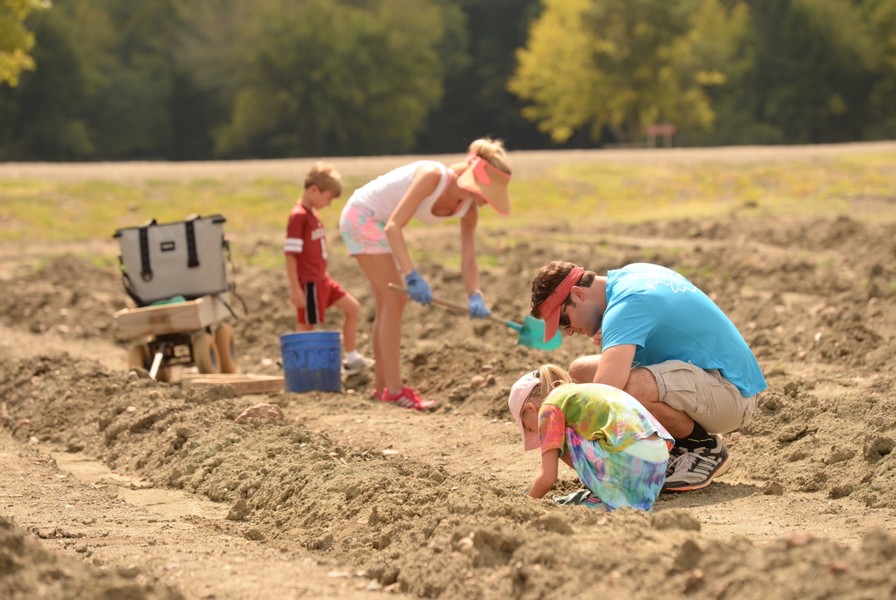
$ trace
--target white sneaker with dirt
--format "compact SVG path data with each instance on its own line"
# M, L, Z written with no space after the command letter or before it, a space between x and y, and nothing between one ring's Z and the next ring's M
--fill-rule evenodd
M375 365L375 361L372 359L359 354L358 358L352 361L344 360L343 363L343 368L348 375L358 374L367 370Z
M667 480L674 472L678 460L687 450L676 444L669 453L669 460L665 472L665 479Z
M683 492L701 489L710 485L714 478L720 476L726 472L730 465L730 459L721 437L715 436L716 444L714 448L705 447L689 450L670 460L666 479L661 492Z

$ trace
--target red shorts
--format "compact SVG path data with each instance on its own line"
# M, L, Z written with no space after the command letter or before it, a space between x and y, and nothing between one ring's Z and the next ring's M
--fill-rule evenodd
M324 322L326 310L341 298L346 295L346 291L336 282L329 277L324 279L302 283L303 290L306 298L305 307L297 309L297 323L303 325L317 325Z

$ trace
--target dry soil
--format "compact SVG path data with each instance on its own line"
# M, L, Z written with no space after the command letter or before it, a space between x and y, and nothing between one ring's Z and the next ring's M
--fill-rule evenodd
M514 332L500 324L472 321L437 307L410 306L405 316L403 367L408 381L441 406L426 415L375 402L365 377L345 381L345 391L236 396L228 386L186 390L176 381L162 384L126 367L126 344L116 340L112 315L126 305L118 274L79 258L79 248L115 255L111 240L64 246L0 244L0 596L14 598L377 598L386 595L449 598L679 597L712 598L896 598L896 398L894 387L896 313L896 227L842 215L770 220L736 212L724 218L534 232L484 236L478 244L501 260L483 268L483 287L495 313L519 321L526 313L530 276L547 260L565 258L599 271L646 259L684 271L727 312L751 345L770 382L750 423L727 437L734 466L706 490L661 497L652 513L623 510L608 514L523 497L537 467L537 456L524 454L506 408L507 389L521 373L543 362L565 363L590 349L587 339L570 339L550 353L517 346ZM279 337L293 326L282 271L243 268L236 284L248 310L234 322L240 371L280 375ZM826 152L881 150L879 146L665 153L666 160L825 160ZM368 350L372 299L357 268L334 238L330 272L363 303L362 350ZM95 165L3 165L0 177L93 178ZM463 297L458 271L434 262L420 264L437 293L452 300ZM133 164L129 177L193 176L222 166L203 164L159 169ZM258 403L277 404L284 419L236 422L242 410ZM456 253L456 235L429 234L412 236L411 247L425 243L432 257L443 247ZM577 489L574 472L565 470L556 493ZM866 202L896 204L896 191L887 198L854 198L856 211ZM398 161L359 161L354 168L376 170ZM617 160L648 160L658 154L632 152ZM265 171L296 164L250 163ZM331 313L328 328L338 328L338 313ZM256 241L241 238L248 255Z

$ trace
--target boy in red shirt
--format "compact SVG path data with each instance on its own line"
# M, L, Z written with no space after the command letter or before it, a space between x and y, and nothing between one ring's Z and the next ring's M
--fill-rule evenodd
M328 253L325 227L315 211L325 208L341 195L342 187L340 174L329 164L317 162L309 170L306 176L302 195L291 211L288 222L284 247L291 302L297 309L297 331L307 331L324 321L326 310L333 305L344 313L342 332L344 355L343 366L348 374L358 373L373 365L374 361L357 353L357 331L361 304L327 274Z

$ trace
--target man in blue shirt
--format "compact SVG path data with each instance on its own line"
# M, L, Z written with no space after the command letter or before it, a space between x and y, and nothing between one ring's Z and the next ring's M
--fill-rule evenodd
M721 309L704 293L682 275L666 267L644 263L626 265L601 276L568 262L552 261L540 270L532 282L532 315L546 321L545 340L551 339L559 328L567 335L576 334L591 337L602 353L576 359L569 367L574 381L603 383L622 389L640 401L677 441L667 472L663 491L689 491L706 487L729 467L729 456L719 435L736 429L746 422L755 406L757 394L768 387L757 361L741 334Z

